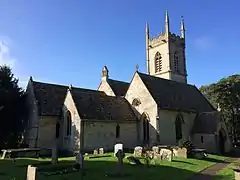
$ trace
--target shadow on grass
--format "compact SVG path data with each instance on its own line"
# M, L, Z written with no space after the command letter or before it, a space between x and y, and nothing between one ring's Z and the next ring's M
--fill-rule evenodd
M191 163L184 165L181 169L176 167L172 167L173 162L168 165L154 165L148 167L144 166L136 166L128 164L124 164L120 170L115 161L109 161L102 159L96 160L89 160L85 161L84 168L85 175L83 179L92 180L106 179L107 180L120 179L125 180L140 179L150 180L154 179L163 180L169 179L174 180L182 180L193 179L191 178L197 174L195 172L191 171L191 167L196 168L197 164L191 164ZM74 161L64 160L60 161L60 163L56 165L52 165L50 162L34 160L35 159L18 159L15 164L11 161L7 160L0 160L0 180L19 179L26 179L27 166L31 164L35 164L38 168L38 180L54 180L79 179L82 174L78 171L73 171ZM214 177L209 175L202 177L207 180ZM223 179L227 177L222 176L216 177L215 175L214 178L218 178L218 180ZM188 166L188 170L182 169L184 166ZM181 163L186 163L185 161Z

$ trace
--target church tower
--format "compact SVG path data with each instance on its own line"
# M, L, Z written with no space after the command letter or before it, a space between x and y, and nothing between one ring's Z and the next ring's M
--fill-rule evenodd
M155 37L150 37L148 24L146 24L146 51L147 67L147 71L150 75L179 82L183 83L187 83L186 58L185 60L185 32L184 21L182 17L181 20L180 31L181 35L180 36L170 32L170 23L168 13L166 10L165 19L165 28L164 32L159 35Z

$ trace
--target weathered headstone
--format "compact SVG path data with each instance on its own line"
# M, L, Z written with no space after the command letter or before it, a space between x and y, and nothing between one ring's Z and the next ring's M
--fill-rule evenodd
M5 158L7 151L5 150L4 149L1 159L5 159Z
M28 165L27 172L27 180L37 180L37 167L34 167L30 165Z
M79 152L76 156L76 165L77 169L83 169L84 163L84 156L80 153Z
M123 163L123 159L125 156L125 152L124 154L123 150L119 149L117 153L114 155L117 157L118 161L118 165L121 166Z
M159 155L159 147L155 146L152 147L153 154L153 158L157 159Z
M187 149L185 148L178 148L177 152L177 156L180 157L187 158Z
M104 154L104 148L99 148L99 154L102 155Z
M170 149L162 148L160 151L160 155L162 160L165 160L172 161L173 157L173 151Z
M123 150L123 144L118 143L120 144L115 144L114 149L114 155L116 155L116 153L120 150L124 151Z
M98 155L98 149L94 149L93 153L94 155Z
M52 150L52 164L54 164L58 163L58 156L57 147L53 147Z
M140 146L138 146L134 148L134 156L138 156L141 157L142 155L143 148Z

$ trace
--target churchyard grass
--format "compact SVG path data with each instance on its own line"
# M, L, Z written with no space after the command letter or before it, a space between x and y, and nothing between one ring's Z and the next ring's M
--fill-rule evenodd
M143 166L136 166L128 164L127 159L124 159L124 165L120 172L126 175L117 178L111 175L118 173L119 169L118 170L116 166L116 158L112 156L110 157L102 157L90 159L86 158L84 166L86 175L82 178L85 180L94 180L105 179L109 180L118 179L130 180L135 179L142 179L149 180L154 179L163 180L168 179L175 180L182 180L187 179L196 173L214 164L219 161L223 160L227 157L213 155L209 155L206 160L187 159L181 158L174 158L172 162L156 160L154 166L147 167ZM65 168L66 169L73 166L75 162L75 157L69 158L59 158L59 164L56 165L48 164L52 161L49 159L30 159L22 158L16 159L16 163L11 160L4 159L0 161L0 180L21 180L26 178L27 165L36 164L38 168L38 176L37 180L63 180L70 179L74 180L80 179L80 172L71 172L67 173L63 172ZM53 173L57 171L64 173L60 174L51 175L48 173ZM131 154L125 154L128 156Z
M216 180L233 180L235 179L234 175L235 177L233 169L236 168L235 163L232 163L228 165L222 169L217 172L216 174L217 176L213 179Z

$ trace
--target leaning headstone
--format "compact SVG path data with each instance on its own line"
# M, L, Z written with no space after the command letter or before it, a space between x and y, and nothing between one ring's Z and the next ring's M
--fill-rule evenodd
M4 149L1 159L5 159L5 158L7 151L5 150Z
M140 146L138 146L134 148L134 156L136 156L141 157L142 155L143 148Z
M99 148L99 154L102 155L104 154L104 148Z
M54 147L52 149L52 164L56 164L58 162L58 158L57 149L58 148Z
M27 172L27 180L37 180L37 167L34 167L30 165L28 165Z
M94 149L93 153L94 155L98 155L98 149Z
M124 151L123 150L123 144L118 143L120 144L115 144L114 149L114 155L116 155L116 153L120 150Z

